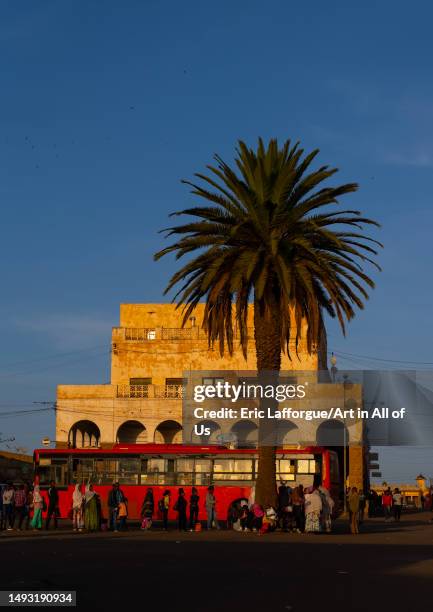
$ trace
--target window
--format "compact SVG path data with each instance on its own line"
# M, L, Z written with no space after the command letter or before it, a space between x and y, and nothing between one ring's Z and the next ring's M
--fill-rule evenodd
M118 475L117 479L120 484L139 484L140 464L140 460L137 458L120 458L118 464Z
M94 482L94 458L78 457L72 457L72 482L84 482L88 481Z
M316 461L311 459L299 459L297 462L297 472L300 474L313 474L317 473L317 470Z
M111 484L118 480L118 463L119 463L117 459L101 458L102 459L97 458L99 459L95 459L94 467L93 480L96 484Z
M177 485L183 485L190 486L194 484L194 458L187 457L189 458L178 458L177 461L176 471L177 473Z
M143 378L130 378L130 398L148 398L149 394L148 386L152 384L152 379L147 377Z
M216 377L204 377L202 380L202 384L206 386L214 386L219 382L224 383L225 381L225 379L224 378Z
M155 329L151 329L147 331L147 339L150 340L155 340L156 338L156 331Z
M242 459L232 458L228 459L224 458L219 458L214 460L214 465L213 476L214 480L233 480L237 481L252 480L253 474L253 461L250 459Z
M277 480L287 480L285 481L295 480L295 460L291 459L281 459L277 460L276 464Z
M196 458L195 461L195 485L209 485L211 481L212 466L212 462L208 459Z
M183 397L183 392L184 378L166 378L166 383L165 396L168 398L179 399Z
M141 460L141 466L142 470L141 475L141 484L157 485L160 484L168 484L166 477L166 463L165 459L158 457L149 457L149 458Z
M67 458L44 458L40 457L39 466L37 471L39 476L39 481L41 485L48 485L53 480L59 486L64 486L68 484L68 462Z

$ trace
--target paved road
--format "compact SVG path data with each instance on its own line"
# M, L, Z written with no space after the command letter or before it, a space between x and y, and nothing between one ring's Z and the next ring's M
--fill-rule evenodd
M120 534L77 534L63 530L57 532L29 534L5 533L0 534L0 589L76 590L79 609L148 608L155 597L160 601L151 607L160 611L193 612L221 611L225 612L280 611L340 610L405 609L433 609L431 588L433 576L433 524L427 522L431 515L404 516L400 524L385 524L379 519L365 522L363 534L355 536L345 533L347 526L339 521L336 526L337 533L330 535L296 535L276 533L260 537L253 533L239 534L232 531L189 533L151 531L146 533L134 531Z

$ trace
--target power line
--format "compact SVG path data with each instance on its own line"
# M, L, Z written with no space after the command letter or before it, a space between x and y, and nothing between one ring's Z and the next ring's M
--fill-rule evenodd
M51 411L54 409L51 407L48 408L32 409L16 411L6 411L0 412L0 418L7 418L19 416L23 416L31 414Z
M334 349L334 353L342 356L346 356L358 358L375 361L390 363L403 364L426 365L433 366L433 362L412 361L408 360L400 360L380 358L376 357L356 354L345 352L338 349ZM330 353L330 351L327 352Z
M91 359L95 357L99 357L105 354L109 355L111 351L104 350L100 353L92 355L71 361L64 362L50 365L51 366L45 366L36 370L30 370L12 373L0 374L0 378L11 378L21 376L36 374L58 368L65 367L79 363L85 360Z
M57 353L49 355L45 357L41 357L29 360L21 361L6 365L0 365L0 367L5 369L27 364L39 362L57 358L60 357L69 356L74 354L78 354L84 352L88 352L102 348L106 348L107 344L103 344L105 345L100 345L84 349L81 349L64 353Z

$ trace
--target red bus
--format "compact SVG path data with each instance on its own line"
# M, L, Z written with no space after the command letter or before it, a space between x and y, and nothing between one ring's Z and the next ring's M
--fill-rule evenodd
M110 449L91 448L73 449L38 449L34 451L35 481L40 483L42 492L53 479L59 490L60 514L64 519L70 513L72 494L75 483L92 483L100 498L103 518L107 518L107 498L113 482L118 482L128 500L129 519L138 519L144 495L148 487L152 487L156 506L165 489L170 489L173 502L177 497L177 488L183 487L188 499L193 485L197 488L200 499L200 519L205 520L204 500L207 488L212 483L215 487L218 518L225 521L230 504L237 499L248 498L255 481L258 459L258 449L229 449L223 446L212 446L149 444L116 444ZM281 478L293 487L300 483L306 486L322 484L329 489L336 502L340 494L340 481L338 457L335 451L320 447L278 449L276 461L277 483ZM176 513L170 510L169 519L176 519Z

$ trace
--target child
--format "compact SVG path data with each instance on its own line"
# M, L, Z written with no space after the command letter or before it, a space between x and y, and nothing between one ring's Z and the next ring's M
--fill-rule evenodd
M277 523L277 514L273 507L269 506L266 506L260 531L261 536L265 533L275 530Z

